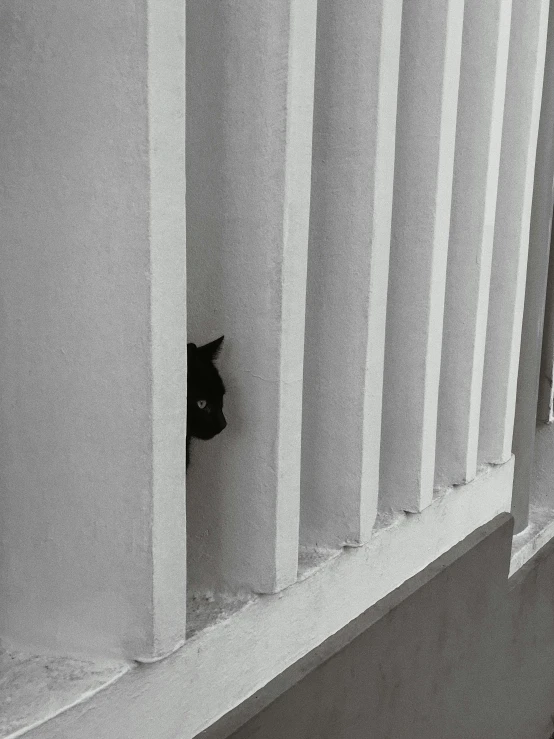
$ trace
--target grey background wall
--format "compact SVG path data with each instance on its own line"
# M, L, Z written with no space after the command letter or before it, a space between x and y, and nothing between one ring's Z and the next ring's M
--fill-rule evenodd
M454 550L467 550L448 565L455 551L433 564L434 576L427 584L404 597L415 584L407 583L387 600L399 603L349 644L294 685L231 736L236 739L548 739L554 729L551 718L554 708L554 545L545 550L508 581L512 523L508 520L474 546L463 542ZM262 693L251 700L263 703ZM386 602L377 607L387 611Z

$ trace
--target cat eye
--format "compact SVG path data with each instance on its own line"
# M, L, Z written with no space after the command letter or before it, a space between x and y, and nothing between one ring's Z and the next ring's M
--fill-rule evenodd
M201 409L205 409L207 404L206 401L207 400L200 399L202 400L197 400L197 406Z

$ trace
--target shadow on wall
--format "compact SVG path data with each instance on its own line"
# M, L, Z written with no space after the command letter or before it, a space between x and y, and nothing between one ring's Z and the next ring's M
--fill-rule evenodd
M554 543L507 581L512 528L508 521L448 567L436 566L436 577L401 602L338 653L319 666L234 733L230 739L351 739L365 737L376 739L545 739L551 735L554 677ZM263 689L255 698L263 704Z
M223 447L232 444L236 422L235 403L237 395L230 366L232 347L228 328L224 323L224 291L221 255L224 242L223 192L215 173L220 172L225 155L223 92L217 82L226 79L222 55L210 54L211 44L201 44L194 40L206 38L207 27L216 37L221 31L217 23L222 19L213 8L213 3L207 3L201 13L199 3L187 19L187 145L186 149L187 187L187 287L188 341L201 345L223 334L228 335L218 364L227 389L224 410L229 423L225 433L207 443L192 441L190 466L187 472L187 526L188 582L192 590L212 589L218 579L218 544L224 535L222 523L225 513L218 491L223 487Z

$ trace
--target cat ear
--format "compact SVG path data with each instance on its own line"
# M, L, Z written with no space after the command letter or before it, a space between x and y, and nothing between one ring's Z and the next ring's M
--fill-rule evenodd
M212 361L216 359L219 355L224 338L224 336L222 336L217 339L199 348L203 355L208 357Z

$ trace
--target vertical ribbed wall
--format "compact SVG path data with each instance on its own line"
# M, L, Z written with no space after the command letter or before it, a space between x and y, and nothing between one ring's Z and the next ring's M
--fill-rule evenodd
M476 476L482 384L497 191L511 16L511 0L466 0L464 20L448 259L438 418L435 482L438 486L468 482Z
M402 2L398 0L368 3L364 0L346 0L340 3L321 3L318 12L311 203L303 401L301 543L305 546L334 547L368 541L373 526L378 502L383 363L395 141L395 128Z
M370 538L378 507L418 512L431 503L435 488L472 481L481 462L504 462L510 457L531 199L548 14L547 0L439 0L324 3L291 1L242 3L188 0L188 206L189 331L199 344L224 332L227 341L220 365L228 383L228 429L209 445L196 445L189 475L189 571L194 588L244 586L262 591L278 590L295 580L297 552L360 545Z
M514 510L519 531L527 521L542 326L546 291L546 322L539 418L549 417L554 346L554 265L546 288L554 166L551 45L543 95L549 0L523 0L149 0L133 11L115 4L102 10L64 1L63 24L49 1L6 11L7 44L2 46L0 175L6 196L2 202L0 408L0 541L0 637L61 651L78 649L85 633L91 650L149 661L169 652L184 639L185 593L212 590L276 592L296 582L299 554L364 544L371 536L378 508L419 512L432 503L436 488L470 482L481 463L504 463L511 457L519 366L514 449L517 456ZM193 444L185 498L186 331L197 345L226 335L219 364L225 383L228 426L216 439Z

